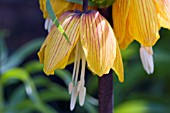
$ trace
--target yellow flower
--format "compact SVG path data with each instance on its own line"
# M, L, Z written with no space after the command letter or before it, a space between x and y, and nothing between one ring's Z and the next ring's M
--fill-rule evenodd
M74 65L72 82L69 85L69 91L71 95L71 103L70 107L71 111L74 108L77 97L79 93L79 101L80 105L83 105L86 92L84 76L85 76L85 67L87 61L87 65L91 71L101 77L103 75L109 73L110 69L114 70L118 76L120 81L123 82L124 78L123 66L120 51L113 31L110 25L104 17L100 15L98 11L90 11L86 13L82 13L77 11L75 12L67 12L62 15L59 19L60 24L62 25L71 43L70 45L62 34L58 30L55 25L51 30L38 53L39 58L40 62L44 64L44 71L47 75L54 74L54 69L61 69L65 68L65 66L74 61ZM82 61L81 65L81 73L78 78L80 65L80 60ZM78 82L79 77L80 79Z
M134 40L138 41L141 45L140 52L141 59L144 67L148 74L153 73L153 67L154 69L152 54L153 56L153 52L148 52L148 47L150 51L152 50L152 46L154 46L160 36L159 35L159 30L161 26L170 29L170 1L168 0L116 0L113 5L112 9L112 13L114 24L113 23L115 33L121 48L125 49L130 43Z

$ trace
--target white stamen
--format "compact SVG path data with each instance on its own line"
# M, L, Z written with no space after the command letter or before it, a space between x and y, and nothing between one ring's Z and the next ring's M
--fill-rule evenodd
M80 81L78 81L77 86L77 90L79 93L81 86L82 88L82 82Z
M75 86L77 83L78 77L80 64L80 56L78 55L77 67L75 79Z
M82 64L81 75L80 79L82 82L82 86L84 86L84 82L85 72L86 61L84 53L82 51Z
M71 98L70 109L73 110L75 106L76 100L79 93L79 104L82 106L84 104L86 92L86 88L84 86L85 82L84 77L85 75L85 71L86 61L84 53L82 49L80 41L79 40L76 46L75 60L74 65L72 78L72 82L69 85L69 93L71 93ZM82 64L81 69L80 80L78 81L79 70L80 66L80 60L82 57Z
M73 82L70 82L68 87L70 87L68 89L69 93L70 95L73 89Z
M49 22L49 18L45 19L44 29L47 30Z
M79 102L80 106L83 106L85 101L86 92L86 88L85 87L81 87L79 94Z
M152 47L145 47L141 45L140 52L140 56L143 66L145 70L148 74L152 74L154 70L154 65L153 56L153 52Z
M49 18L48 17L45 21L44 28L46 31L47 29L49 33L53 24L52 20Z
M49 22L48 29L48 33L49 33L53 25L52 19L50 19Z
M72 91L71 97L70 108L71 112L74 108L76 103L76 100L78 95L77 88L75 86Z

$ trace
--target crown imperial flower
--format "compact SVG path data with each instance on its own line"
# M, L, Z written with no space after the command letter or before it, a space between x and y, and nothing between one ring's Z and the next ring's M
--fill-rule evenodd
M82 106L84 103L86 93L85 82L84 75L85 77L85 73L86 61L87 65L91 71L99 76L109 73L110 69L114 70L118 76L120 81L123 82L124 78L123 66L120 51L113 31L110 25L105 18L96 11L89 11L86 13L84 13L77 11L74 12L65 12L59 19L60 24L62 25L71 43L70 45L62 34L58 30L55 26L52 28L44 42L38 54L40 62L44 64L44 71L47 75L54 74L54 69L62 69L66 67L70 63L74 62L74 66L73 70L72 81L69 85L69 92L71 95L71 100L70 109L73 110L76 102L77 96L79 96L79 102ZM81 62L81 68L80 77L79 77L80 60Z
M121 48L125 48L134 40L138 41L141 44L140 53L141 58L144 68L147 72L149 74L153 73L154 66L153 63L153 51L152 53L148 52L148 48L152 49L152 48L155 44L159 38L159 30L162 26L163 27L170 29L170 14L169 16L170 10L170 0L116 0L112 7L113 11L112 14L114 22L114 25L113 23L115 33Z

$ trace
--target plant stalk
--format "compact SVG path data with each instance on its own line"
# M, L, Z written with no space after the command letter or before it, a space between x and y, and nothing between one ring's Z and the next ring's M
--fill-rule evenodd
M87 12L88 10L88 0L83 0L83 12Z
M104 75L101 77L99 77L99 96L98 94L99 98L99 113L112 113L113 111L113 98L114 100L113 95L113 76L111 71L109 74Z
M99 77L99 84L98 89L99 95L98 93L99 103L99 113L113 113L114 105L114 96L113 91L114 93L113 84L113 73L112 71L108 74L106 74L101 77ZM110 7L106 8L98 9L98 10L102 16L106 18L112 27L112 14L111 16L112 12L112 7Z

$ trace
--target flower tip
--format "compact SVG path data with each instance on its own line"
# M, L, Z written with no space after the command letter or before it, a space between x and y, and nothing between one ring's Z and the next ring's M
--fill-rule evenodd
M122 84L124 81L124 77L119 77L119 80Z
M47 70L44 68L43 70L44 72L47 76L52 75L54 75L54 71L52 70L53 71Z

